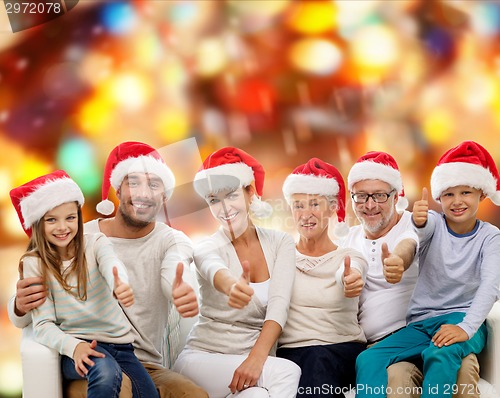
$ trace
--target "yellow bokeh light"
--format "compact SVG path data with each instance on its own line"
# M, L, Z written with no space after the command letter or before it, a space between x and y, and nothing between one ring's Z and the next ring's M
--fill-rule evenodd
M138 110L144 107L149 100L152 94L152 88L150 80L147 79L137 74L131 73L126 73L115 76L107 85L109 91L109 96L118 105L128 110Z
M437 145L437 146L445 144L452 138L454 126L452 114L444 110L435 110L428 113L423 121L422 126L424 135L430 145Z
M13 188L13 184L11 174L10 176L9 170L3 168L1 169L0 170L0 201L8 200L9 196L9 191Z
M27 155L22 162L18 164L17 169L18 173L15 177L13 182L15 186L23 184L28 181L36 178L44 174L49 173L53 171L53 164L47 162L35 156Z
M0 365L0 395L5 396L12 396L20 392L22 385L22 373L20 365L18 361L10 360L5 360Z
M156 121L156 129L161 138L168 142L175 142L186 138L189 134L189 128L190 126L188 116L184 111L175 109L162 112L158 117Z
M270 18L275 16L284 11L289 5L291 0L267 0L263 2L262 1L248 0L229 0L228 4L236 11L242 14L256 14L260 16Z
M323 33L334 30L337 24L337 10L333 2L317 1L308 1L306 2L296 3L296 6L288 18L288 24L290 28L300 33L310 35Z
M228 61L225 47L221 40L217 38L208 38L201 41L197 49L195 67L196 73L202 76L209 77L218 74L226 65Z
M342 53L335 44L327 40L321 39L317 39L308 38L299 41L291 46L289 55L292 63L295 67L306 72L321 75L326 75L331 73L338 69L342 59Z
M112 123L114 111L114 108L110 100L98 94L93 98L83 104L78 115L78 122L82 131L92 138L104 132L108 131Z
M364 28L357 33L353 39L351 45L351 54L353 63L361 73L368 77L372 76L382 76L396 64L399 58L399 46L394 32L387 28L381 25L372 25Z
M2 218L2 223L5 230L12 236L21 238L25 236L25 233L21 225L16 211L13 206L5 206L4 211L4 215Z

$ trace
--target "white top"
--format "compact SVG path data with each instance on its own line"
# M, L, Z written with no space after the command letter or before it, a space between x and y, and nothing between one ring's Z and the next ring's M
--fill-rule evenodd
M267 306L269 294L270 279L267 280L262 282L251 282L249 283L250 287L254 290L254 294L257 299L261 302L263 306Z
M358 250L364 255L368 263L368 272L365 286L360 297L358 318L367 338L368 342L373 342L406 325L406 314L410 298L414 289L418 274L418 256L416 255L412 264L404 273L401 282L392 285L386 281L383 274L383 267L381 257L381 247L383 243L387 243L389 251L392 251L399 242L405 239L412 239L418 244L418 238L411 221L411 213L405 210L398 223L384 236L375 240L368 239L361 225L351 227L348 234L339 245Z

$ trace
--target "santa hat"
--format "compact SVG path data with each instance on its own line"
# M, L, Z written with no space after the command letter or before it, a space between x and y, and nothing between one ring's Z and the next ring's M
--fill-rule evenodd
M102 187L102 201L98 203L96 208L99 213L106 215L110 215L114 210L114 204L108 199L109 191L111 186L116 190L118 190L122 182L127 175L133 173L151 173L161 178L165 188L165 192L167 200L171 197L175 184L175 177L158 152L152 147L144 143L138 142L124 142L115 147L110 153L105 166Z
M224 189L234 189L251 185L254 181L256 194L254 196L250 205L250 209L255 216L259 218L264 218L270 216L272 212L271 205L260 200L263 190L265 171L262 165L254 158L243 150L233 147L225 147L216 151L207 157L195 176L193 183L195 191L204 199L208 194L218 192Z
M500 179L498 170L492 157L486 149L480 145L472 141L466 141L447 151L440 159L431 176L431 191L434 199L439 200L442 192L449 188L464 185L479 189L496 205L500 205Z
M339 223L335 228L335 235L340 236L347 235L348 229L344 221L345 217L345 202L346 194L344 181L342 176L338 170L332 165L317 158L312 158L306 163L295 168L292 173L286 178L282 188L286 201L290 204L292 195L297 193L337 197L337 218Z
M39 220L49 211L62 204L70 202L76 202L81 206L84 202L84 197L82 192L78 185L62 170L58 170L53 172L39 177L11 190L10 193L11 200L17 212L19 219L26 234L31 238L32 230L32 226Z
M397 212L402 212L408 207L408 201L405 196L402 179L396 160L388 153L382 152L371 151L360 157L351 169L348 175L348 189L351 191L354 184L360 181L367 180L379 180L387 183L398 192L399 198L396 206Z

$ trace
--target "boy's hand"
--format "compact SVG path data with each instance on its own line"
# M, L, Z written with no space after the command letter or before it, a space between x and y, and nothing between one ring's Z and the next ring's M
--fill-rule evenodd
M89 371L85 365L86 364L90 367L94 366L95 363L90 359L91 356L95 357L104 358L105 356L104 354L95 350L97 343L95 339L90 343L86 342L82 342L77 345L74 351L73 355L73 359L75 363L75 370L81 377L85 377Z
M381 255L383 266L383 270L384 276L387 282L393 284L400 282L402 278L404 270L404 263L402 258L395 254L389 252L387 243L382 243L382 255Z
M351 261L349 256L344 257L344 272L343 276L344 288L344 297L351 298L358 297L360 294L364 285L364 282L361 275L359 271L354 269L351 269L350 265Z
M114 292L115 296L120 303L125 307L131 306L134 302L134 294L132 289L129 285L122 282L119 277L117 267L113 267L114 283Z
M468 341L469 337L463 329L456 325L444 324L440 328L435 334L432 339L435 346L439 347L448 346L454 343Z
M198 314L199 310L198 305L196 294L191 286L183 280L183 274L184 266L182 262L179 262L177 266L175 279L174 279L172 291L173 301L175 306L181 317L192 317Z
M231 286L229 293L229 298L228 305L234 308L240 309L244 308L250 302L252 297L254 293L253 289L249 285L250 278L249 261L243 261L242 264L243 272L239 280Z
M428 208L429 210L428 201L428 193L427 188L424 187L422 191L422 199L414 203L412 216L414 224L419 228L423 227L426 224L428 216Z

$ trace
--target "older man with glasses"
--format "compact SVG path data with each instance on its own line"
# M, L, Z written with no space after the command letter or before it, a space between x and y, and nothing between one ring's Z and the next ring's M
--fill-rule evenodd
M390 155L383 152L369 152L358 159L350 171L347 179L354 213L361 224L350 228L349 232L341 244L346 247L351 247L363 253L368 263L368 271L365 286L360 297L358 319L364 331L369 345L377 343L406 325L406 312L418 275L418 238L412 226L410 212L405 210L408 204L404 191L401 175L396 160ZM421 382L423 378L419 363L400 362L388 367L388 376L387 397L419 397ZM465 358L457 383L476 384L479 379L479 366L476 357L473 355ZM467 395L457 395L463 397Z

